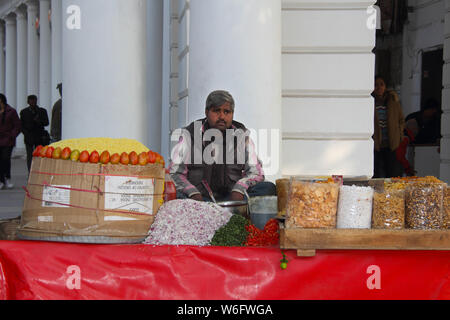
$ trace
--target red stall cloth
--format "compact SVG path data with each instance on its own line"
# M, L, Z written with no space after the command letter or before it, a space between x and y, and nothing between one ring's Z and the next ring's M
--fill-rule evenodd
M281 252L278 248L219 247L128 245L94 245L25 241L0 241L0 299L32 299L61 300L76 299L104 300L119 299L131 300L140 299L188 300L238 300L363 299L450 299L450 251L391 251L319 250L315 257L304 258L296 256L296 250L284 251L289 262L285 271L280 268Z

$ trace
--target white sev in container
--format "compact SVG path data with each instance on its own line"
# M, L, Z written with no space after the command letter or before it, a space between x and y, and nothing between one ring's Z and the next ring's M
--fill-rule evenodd
M230 212L213 203L195 201L190 199L185 199L181 200L173 200L166 203L160 208L153 224L149 232L149 235L144 242L145 244L166 245L193 245L204 246L209 245L216 231L228 222L232 215Z
M372 187L348 186L344 185L340 187L337 217L337 228L350 228L370 229L371 226L373 195L374 191Z

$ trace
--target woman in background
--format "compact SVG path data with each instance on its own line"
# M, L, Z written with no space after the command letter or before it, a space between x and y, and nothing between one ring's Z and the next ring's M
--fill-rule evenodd
M12 151L16 143L16 139L21 130L21 123L16 110L8 105L5 95L0 94L0 189L12 189L13 185L11 182L11 159Z
M403 176L404 171L402 165L397 159L396 152L404 136L405 121L399 99L398 95L394 91L386 90L386 81L380 76L375 77L375 89L372 95L375 101L375 106L374 110L375 116L375 123L373 139L374 139L374 178L386 178Z

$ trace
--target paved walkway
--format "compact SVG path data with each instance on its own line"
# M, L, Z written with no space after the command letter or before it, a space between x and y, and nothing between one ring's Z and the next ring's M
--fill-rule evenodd
M8 219L15 218L21 216L25 194L22 186L27 186L27 178L28 174L25 157L18 156L12 159L11 178L12 183L14 184L14 188L11 190L5 190L7 189L0 190L0 219Z

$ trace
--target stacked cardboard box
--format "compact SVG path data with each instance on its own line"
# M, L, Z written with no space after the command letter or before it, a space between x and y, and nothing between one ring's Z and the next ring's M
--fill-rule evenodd
M107 165L75 162L68 160L59 160L34 157L28 182L18 237L22 239L96 243L131 243L140 242L145 239L156 214L163 201L164 182L165 172L163 166L158 164L149 164L145 166L131 165Z

